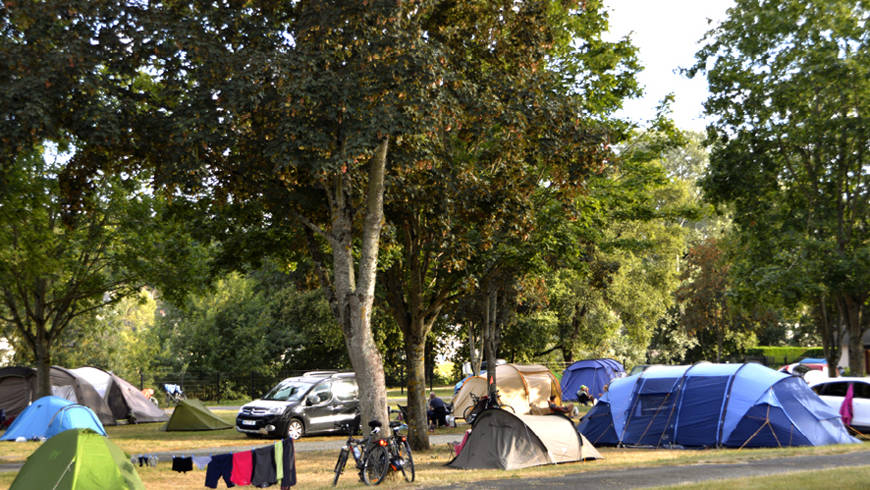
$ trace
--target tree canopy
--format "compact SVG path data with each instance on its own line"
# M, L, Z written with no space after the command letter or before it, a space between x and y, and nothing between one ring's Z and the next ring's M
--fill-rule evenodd
M736 287L753 294L777 295L784 303L807 303L823 309L826 303L837 304L839 323L849 327L851 372L864 373L860 340L868 326L867 301L870 290L870 238L868 224L870 205L870 175L867 171L870 128L870 42L866 35L870 4L865 1L811 1L781 0L762 2L739 0L728 12L728 20L707 35L705 46L697 53L698 63L689 73L706 73L711 94L704 108L716 118L707 135L713 145L710 170L702 185L712 200L732 205L745 256L736 264L735 275L741 279ZM829 356L832 367L838 356Z

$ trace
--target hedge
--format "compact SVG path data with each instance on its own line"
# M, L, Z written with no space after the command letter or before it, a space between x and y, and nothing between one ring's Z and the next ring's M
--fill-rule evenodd
M746 350L746 357L763 357L768 364L777 364L782 365L797 362L804 358L824 358L824 350L820 347L805 347L783 346L757 346Z

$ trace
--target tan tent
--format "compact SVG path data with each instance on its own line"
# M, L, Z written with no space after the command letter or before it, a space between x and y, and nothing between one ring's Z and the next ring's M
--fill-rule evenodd
M562 415L517 415L505 410L492 409L484 411L479 415L469 436L459 455L447 465L459 469L480 469L493 468L509 470L547 464L555 464L602 458L600 454L584 436L576 431L571 420Z
M496 366L496 382L502 404L511 406L517 414L527 414L532 412L532 407L547 408L550 394L555 394L559 403L561 403L561 392L559 382L549 369L542 365L527 365L505 364ZM474 404L471 395L482 396L487 393L487 380L483 377L472 377L465 380L461 388L453 400L453 413L458 417L464 417L466 409Z
M97 415L103 425L115 425L116 422L108 405L89 382L69 370L56 366L51 366L50 371L51 394L88 407ZM11 367L0 369L0 408L4 408L8 415L15 416L36 399L36 369L24 367Z

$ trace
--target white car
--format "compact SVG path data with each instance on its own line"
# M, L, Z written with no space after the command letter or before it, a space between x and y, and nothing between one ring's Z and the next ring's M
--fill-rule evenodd
M870 432L870 377L840 377L831 378L815 383L811 387L820 397L824 402L837 411L841 408L849 385L853 384L853 417L851 425L854 429L863 432Z

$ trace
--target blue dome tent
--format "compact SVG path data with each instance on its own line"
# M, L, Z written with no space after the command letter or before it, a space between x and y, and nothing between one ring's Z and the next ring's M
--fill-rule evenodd
M81 428L89 428L105 437L106 433L95 413L87 407L73 403L68 400L53 396L47 396L39 399L24 410L14 421L0 439L6 441L13 441L19 437L23 437L28 440L45 437L49 438L68 429Z
M604 358L606 359L594 359L577 361L567 368L563 373L561 381L562 400L577 400L577 393L582 385L587 385L591 396L597 399L605 393L604 387L625 372L623 365L616 360Z
M829 407L798 377L788 375L757 364L722 364L700 363L692 366L654 366L637 375L612 381L608 391L580 422L576 428L595 445L714 447L774 447L837 444L858 442L846 430L837 412Z

